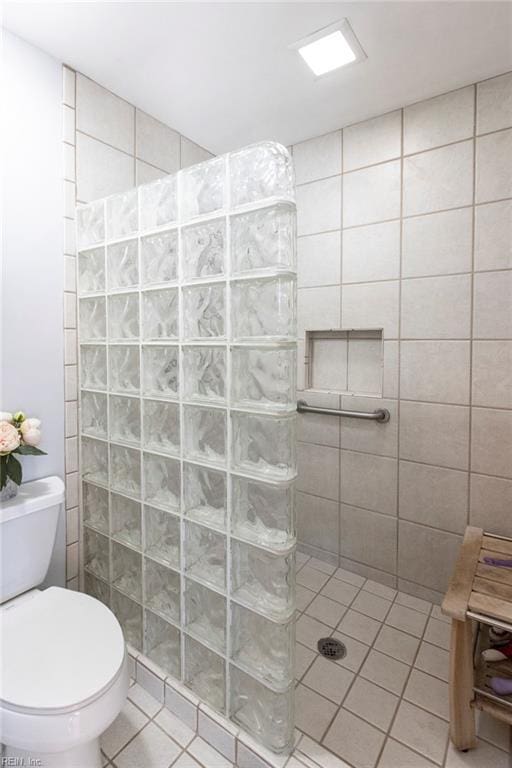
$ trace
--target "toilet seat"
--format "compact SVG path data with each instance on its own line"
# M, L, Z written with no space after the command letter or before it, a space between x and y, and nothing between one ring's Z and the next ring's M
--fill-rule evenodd
M57 587L52 587L6 603L0 611L0 634L2 645L0 675L0 707L22 714L53 715L74 711L93 702L113 686L125 668L125 645L121 627L112 612L99 601L85 594Z

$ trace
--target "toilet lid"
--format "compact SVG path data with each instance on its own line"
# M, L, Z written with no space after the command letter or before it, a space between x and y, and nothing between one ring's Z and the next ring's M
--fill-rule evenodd
M0 701L8 706L24 709L66 709L96 697L109 686L119 671L124 660L125 646L121 628L114 614L99 601L85 594L57 587L50 588L11 602L0 610Z

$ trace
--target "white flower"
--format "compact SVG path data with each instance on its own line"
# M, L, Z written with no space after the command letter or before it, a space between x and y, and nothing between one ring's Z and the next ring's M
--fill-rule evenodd
M20 436L17 429L7 421L0 421L0 455L5 455L10 453L20 446Z
M0 410L0 421L4 421L9 423L10 425L13 421L13 417L12 413L8 412L1 412Z
M24 438L26 433L34 429L39 430L41 423L40 419L34 418L27 418L20 424L20 430Z
M41 439L41 431L36 428L31 428L23 431L23 441L26 445L33 446L37 446ZM37 419L33 421L38 421Z

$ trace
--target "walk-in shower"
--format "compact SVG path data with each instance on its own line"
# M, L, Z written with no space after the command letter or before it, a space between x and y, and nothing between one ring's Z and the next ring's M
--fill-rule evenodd
M295 205L292 162L287 151L276 143L262 143L209 161L154 182L78 208L81 468L82 482L84 589L110 605L122 624L128 642L210 704L278 752L290 747L293 729L294 627L294 527L296 327Z

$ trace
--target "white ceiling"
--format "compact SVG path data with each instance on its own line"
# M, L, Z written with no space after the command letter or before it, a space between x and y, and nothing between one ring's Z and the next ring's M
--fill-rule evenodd
M227 3L161 2L3 3L3 26L90 77L217 154L260 139L271 138L289 144L512 69L512 3L508 2L281 2ZM316 79L290 45L314 31L346 16L368 57L366 61Z

